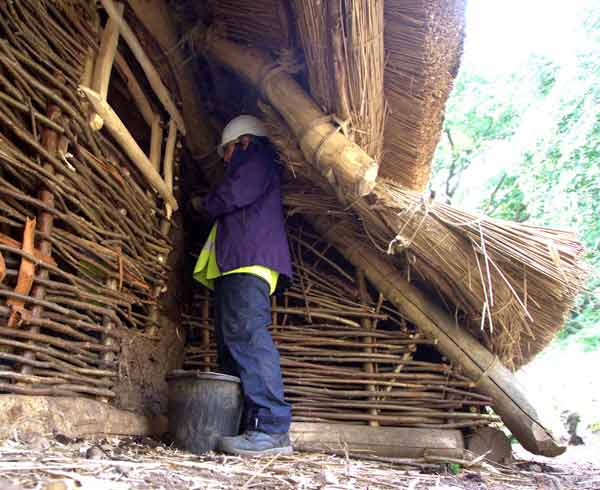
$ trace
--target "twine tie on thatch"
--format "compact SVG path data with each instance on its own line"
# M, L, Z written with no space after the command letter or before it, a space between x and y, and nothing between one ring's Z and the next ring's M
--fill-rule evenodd
M350 131L349 126L351 122L350 118L342 121L335 114L330 114L311 121L299 134L297 140L301 146L303 141L310 131L323 124L330 123L335 126L333 130L323 137L315 150L313 160L316 166L332 185L335 185L335 177L331 168L323 168L321 161L321 157L326 143L336 134L341 131L346 137Z
M421 202L416 204L412 209L406 210L411 214L405 222L396 235L388 244L387 255L393 255L401 251L409 248L412 244L426 220L430 212L430 207L428 203L428 199L421 195ZM424 213L422 219L415 229L414 233L410 239L409 239L402 235L404 230L412 220L420 209L424 209Z

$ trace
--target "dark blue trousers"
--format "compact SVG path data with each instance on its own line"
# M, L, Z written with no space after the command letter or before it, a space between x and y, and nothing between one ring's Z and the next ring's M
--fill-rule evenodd
M279 353L267 328L271 323L271 308L268 283L261 278L250 274L232 274L217 278L215 285L216 307L216 335L218 362L221 370L225 373L240 377L245 401L245 411L243 423L246 429L255 429L269 433L288 433L291 420L291 406L285 403Z

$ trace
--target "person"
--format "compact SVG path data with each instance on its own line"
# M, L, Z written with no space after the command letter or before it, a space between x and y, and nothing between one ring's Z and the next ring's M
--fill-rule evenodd
M194 269L194 278L215 291L216 317L215 332L218 364L222 372L240 377L244 400L243 432L240 436L222 438L217 447L225 453L241 455L288 454L292 452L289 434L291 407L284 399L284 394L279 353L268 330L271 320L270 298L279 283L292 280L292 268L282 206L279 169L264 126L256 117L241 115L230 121L224 129L219 152L225 163L225 175L222 183L205 197L193 200L192 207L215 221Z

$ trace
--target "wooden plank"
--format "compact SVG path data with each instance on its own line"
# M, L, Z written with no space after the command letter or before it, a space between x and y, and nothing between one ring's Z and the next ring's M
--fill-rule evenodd
M101 2L110 17L118 23L121 35L127 43L143 70L153 90L163 105L165 109L176 122L181 133L185 135L186 131L185 125L183 119L170 95L168 90L162 81L158 72L151 61L146 54L139 41L130 27L119 15L115 3L111 0L101 0Z
M79 397L61 397L2 394L0 398L0 439L10 438L16 433L61 434L71 438L83 437L93 435L135 435L156 436L164 434L167 429L166 418L161 416L155 417L150 417L118 409L107 404L89 398Z
M413 323L427 336L437 341L437 348L453 362L461 366L464 372L473 382L473 386L494 400L494 409L512 433L526 449L532 453L552 457L562 454L567 448L557 442L550 431L545 427L536 411L528 400L514 374L504 367L497 358L465 329L460 327L453 318L413 285L408 283L394 261L375 250L369 245L358 242L352 234L348 234L345 229L353 229L351 225L322 216L309 219L318 232L356 267L363 269L371 283L391 302L397 307L401 314Z
M100 47L97 55L91 87L94 91L98 92L104 101L107 97L109 84L119 38L119 23L122 19L123 15L124 7L123 3L115 3L115 17L109 17L102 35Z
M178 210L178 205L172 193L169 189L160 175L155 169L151 162L138 145L118 116L106 101L102 100L99 94L86 87L80 86L79 89L85 94L92 105L95 111L104 121L107 127L113 136L149 183L161 196L165 201L174 210Z
M441 429L385 427L362 426L346 424L312 423L305 422L292 422L290 433L293 442L294 448L298 450L320 450L326 452L337 452L347 450L354 453L365 452L378 456L400 458L422 458L425 453L449 457L462 457L464 446L463 436L459 430Z

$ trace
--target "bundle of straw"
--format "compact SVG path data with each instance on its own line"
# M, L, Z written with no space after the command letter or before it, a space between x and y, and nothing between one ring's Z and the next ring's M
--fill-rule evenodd
M373 192L374 205L362 199L343 207L344 196L325 198L322 193L334 193L323 181L320 189L311 184L303 185L300 179L286 189L285 202L303 215L335 214L348 222L347 231L355 234L355 240L369 240L380 252L398 255L398 265L408 264L408 280L415 280L438 296L439 302L508 366L516 370L544 348L562 326L575 297L583 287L587 273L583 260L583 248L571 232L531 226L478 216L426 198L423 194L408 190L390 180L381 179ZM296 175L320 182L301 158L301 153L290 132L267 108L263 110L272 132L272 139L279 149L282 160L291 160L294 164L290 168Z
M376 161L382 157L384 127L386 111L383 89L383 77L385 61L383 38L383 1L334 0L327 2L316 0L295 0L293 4L307 67L310 93L326 111L336 114L342 124L351 123L349 131L357 143Z
M294 43L295 31L290 18L288 2L283 0L219 0L211 2L210 7L217 24L224 26L230 38L242 43L270 50L277 50L291 47Z
M422 191L429 181L431 161L441 132L445 104L452 87L452 83L458 69L464 34L464 0L445 0L439 1L417 0L390 0L385 2L385 46L387 55L385 71L385 94L389 107L389 117L386 125L384 157L380 175L391 178L410 189Z

